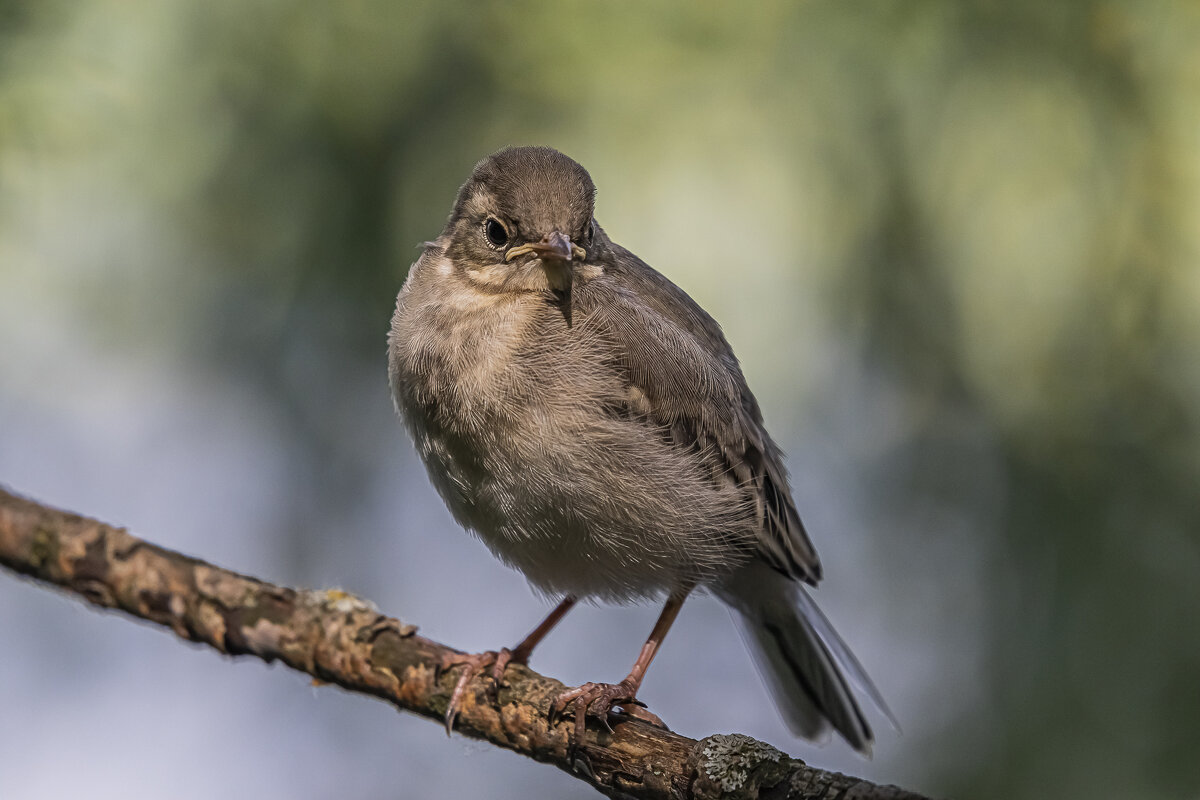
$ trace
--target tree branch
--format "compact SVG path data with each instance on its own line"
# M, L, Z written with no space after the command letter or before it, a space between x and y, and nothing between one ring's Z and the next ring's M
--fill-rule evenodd
M455 675L438 675L435 667L452 649L417 635L415 627L378 613L370 604L339 590L305 591L272 585L148 543L98 521L50 508L0 489L0 566L67 590L98 606L116 609L169 628L182 638L206 644L228 655L253 655L268 662L276 661L350 691L375 695L402 709L441 721ZM613 732L589 728L585 740L573 752L569 746L570 722L548 723L546 710L564 685L521 666L509 666L497 703L490 702L485 681L479 679L465 698L456 728L462 733L557 766L610 795L643 798L769 797L774 798L921 798L913 793L811 768L762 742L740 735L715 735L696 741L633 719L616 723Z

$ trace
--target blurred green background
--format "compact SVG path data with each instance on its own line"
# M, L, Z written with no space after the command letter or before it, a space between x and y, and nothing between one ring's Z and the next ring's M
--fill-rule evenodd
M687 608L643 694L657 712L689 736L740 728L808 760L932 794L965 797L1195 797L1200 788L1200 268L1200 6L1184 2L471 3L467 2L0 2L0 482L243 571L293 584L346 585L462 648L510 645L544 609L443 512L389 407L384 342L393 300L420 242L436 236L473 162L505 144L552 144L588 166L599 188L597 216L612 236L685 288L724 325L790 463L797 499L828 569L819 597L893 704L905 733L882 730L874 761L857 761L839 744L819 751L786 736L720 607L701 598ZM539 765L441 736L432 725L250 665L233 666L0 576L0 796L208 797L232 784L258 796L592 796L582 785ZM649 627L655 610L582 610L533 665L568 681L620 677Z

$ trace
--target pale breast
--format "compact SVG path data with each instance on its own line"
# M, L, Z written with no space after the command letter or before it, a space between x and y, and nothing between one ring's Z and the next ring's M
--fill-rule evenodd
M742 492L728 481L718 485L696 453L676 445L637 414L639 404L619 369L619 360L589 328L593 321L584 313L568 330L559 312L538 295L510 293L495 295L463 287L443 274L425 286L438 264L418 264L399 299L391 331L390 354L394 397L435 485L459 523L475 531L498 557L522 571L534 585L546 591L621 600L655 594L685 581L705 581L726 571L753 535Z
M428 259L424 256L413 268L398 299L389 337L390 380L395 403L439 491L460 523L478 529L473 512L479 484L486 479L486 442L503 418L511 415L513 361L528 323L529 311L519 296L481 293L462 285L441 256Z

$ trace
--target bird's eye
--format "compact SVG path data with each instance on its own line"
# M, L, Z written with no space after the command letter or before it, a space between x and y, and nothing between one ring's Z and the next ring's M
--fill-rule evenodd
M585 230L584 237L586 242L589 246L592 244L595 234L595 230L596 226L594 220L589 222Z
M500 248L504 246L508 243L509 237L507 230L501 222L493 217L488 217L485 223L484 228L485 235L489 243L494 247Z

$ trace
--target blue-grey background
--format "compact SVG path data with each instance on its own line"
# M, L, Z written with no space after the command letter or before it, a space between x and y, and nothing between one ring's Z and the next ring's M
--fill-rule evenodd
M1188 2L633 3L313 2L0 2L0 482L36 498L115 523L162 544L286 585L347 588L460 648L492 648L520 638L547 607L448 518L392 412L385 377L385 336L392 303L419 242L435 236L474 161L507 143L550 143L587 165L600 189L597 215L611 235L679 283L721 321L788 457L798 502L827 567L818 599L879 684L905 729L898 735L880 718L875 760L793 741L779 721L726 611L708 597L689 602L646 682L642 697L676 729L691 736L742 730L818 764L941 796L1193 798L1199 785L1200 436L1200 13ZM256 662L235 662L0 574L0 798L592 797L588 788L551 768L441 732L431 723ZM582 608L535 654L534 667L570 683L623 676L658 609Z

